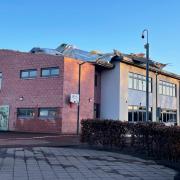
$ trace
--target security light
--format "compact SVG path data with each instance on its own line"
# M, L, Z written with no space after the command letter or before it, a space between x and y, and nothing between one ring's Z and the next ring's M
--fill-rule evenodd
M18 100L23 101L24 99L24 97L22 96L18 98L20 99Z

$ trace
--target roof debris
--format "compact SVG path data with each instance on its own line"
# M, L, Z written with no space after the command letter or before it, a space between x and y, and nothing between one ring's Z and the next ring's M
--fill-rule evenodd
M141 53L137 54L130 53L132 54L125 54L115 49L110 53L103 53L99 51L94 50L89 52L79 49L76 47L72 45L66 44L64 43L59 46L55 49L43 48L33 48L29 51L32 53L41 53L55 55L63 55L63 56L88 62L104 67L109 68L113 68L114 66L113 62L116 61L121 61L127 63L133 64L139 66L145 67L147 59L146 60L145 54ZM162 70L167 64L160 63L156 61L150 59L149 61L150 69L154 71L161 72L163 72L170 75L175 76L179 78L179 76L169 72Z

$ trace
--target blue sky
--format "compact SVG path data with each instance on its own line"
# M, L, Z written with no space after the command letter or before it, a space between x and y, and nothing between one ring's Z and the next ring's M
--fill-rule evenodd
M125 53L135 53L144 52L144 42L141 38L141 33L144 28L149 28L150 52L150 57L163 63L171 63L166 69L175 73L180 74L180 0L87 0L69 0L65 1L57 0L32 0L28 1L20 0L0 0L0 48L5 49L11 49L23 51L29 51L33 46L55 48L62 43L68 43L73 44L79 48L86 50L99 50L103 52L109 52L115 49L117 49Z

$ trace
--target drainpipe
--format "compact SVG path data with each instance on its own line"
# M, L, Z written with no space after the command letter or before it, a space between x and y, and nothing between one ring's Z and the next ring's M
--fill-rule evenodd
M156 110L156 122L159 122L159 118L157 114L157 113L158 107L157 109L158 105L158 77L157 79L158 75L158 72L156 70L156 108L155 106Z
M81 66L87 62L81 62L83 63L78 63L79 67L78 83L78 88L79 100L77 112L77 135L79 135L79 131L80 121L80 104L81 90Z

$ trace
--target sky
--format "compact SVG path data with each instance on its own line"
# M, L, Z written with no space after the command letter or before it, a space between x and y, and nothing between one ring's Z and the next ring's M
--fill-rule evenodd
M144 46L145 40L141 39L141 33L146 27L149 31L150 55L151 59L164 63L168 63L167 70L180 75L180 0L65 0L25 0L0 0L0 49L10 49L22 51L28 51L33 47L55 48L62 43L72 44L81 49L89 51L94 50L98 50L102 52L112 52L113 49L117 49L121 52L126 53L138 53L145 52Z

